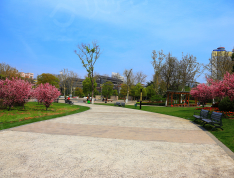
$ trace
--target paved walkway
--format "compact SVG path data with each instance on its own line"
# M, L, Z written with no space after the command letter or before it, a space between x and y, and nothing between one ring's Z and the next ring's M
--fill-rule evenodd
M89 105L78 103L92 108L85 112L17 127L0 132L0 177L67 177L140 177L144 178L149 177L171 178L176 177L187 177L191 178L212 177L216 177L229 178L234 177L234 160L205 132L189 121L176 117L125 108L99 105Z

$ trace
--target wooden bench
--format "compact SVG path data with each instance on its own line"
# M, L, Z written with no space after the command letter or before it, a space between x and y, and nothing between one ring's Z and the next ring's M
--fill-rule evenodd
M191 107L196 106L197 106L197 104L189 104L189 106L193 106Z
M112 103L113 99L108 99L107 102L110 101L111 101Z
M183 107L185 105L183 104L174 104L174 107Z
M202 125L204 126L206 124L210 124L214 126L211 131L216 128L221 128L223 131L222 125L223 127L222 120L223 114L221 113L216 112L212 112L210 119L202 119L202 121L206 122Z
M195 117L195 121L194 119L195 122L198 118L200 120L204 119L208 119L208 117L209 111L207 110L202 109L199 114L199 111L195 112L194 113L193 117ZM195 115L198 114L200 115Z

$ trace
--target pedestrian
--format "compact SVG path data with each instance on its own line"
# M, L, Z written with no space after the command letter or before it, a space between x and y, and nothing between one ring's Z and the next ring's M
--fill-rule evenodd
M68 104L70 104L70 95L67 100L68 100Z
M65 103L67 103L66 96L65 97Z

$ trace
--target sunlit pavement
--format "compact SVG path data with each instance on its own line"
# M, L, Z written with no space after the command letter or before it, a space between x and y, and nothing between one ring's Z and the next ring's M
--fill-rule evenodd
M207 133L191 122L181 118L149 112L118 107L88 104L79 103L80 105L89 106L90 110L80 113L40 122L34 123L5 130L0 132L0 177L143 177L223 177L231 178L234 174L234 161Z

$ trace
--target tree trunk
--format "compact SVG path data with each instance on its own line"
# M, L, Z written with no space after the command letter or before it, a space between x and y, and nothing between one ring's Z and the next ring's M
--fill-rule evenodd
M23 110L24 108L25 102L24 104L23 102Z
M129 94L129 87L128 85L127 93L126 104L128 102Z
M65 83L64 85L64 98L65 96Z
M94 83L93 85L93 70L91 76L92 74L91 78L90 76L92 87L92 98L91 102L93 105L93 101L94 89L94 85L93 87Z

